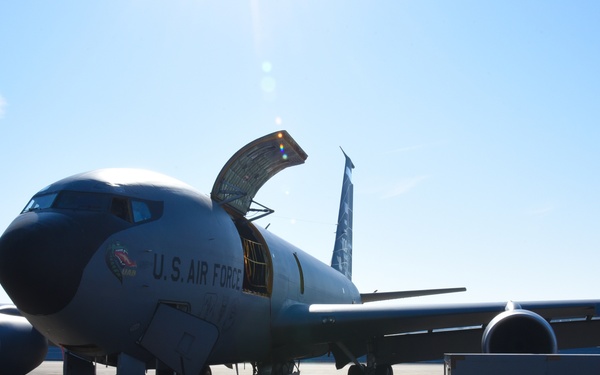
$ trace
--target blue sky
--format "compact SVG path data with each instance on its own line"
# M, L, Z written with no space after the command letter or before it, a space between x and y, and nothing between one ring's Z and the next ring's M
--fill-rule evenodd
M0 142L2 181L0 188L0 230L4 230L36 191L57 180L79 172L106 167L136 167L154 170L178 178L208 194L221 167L236 150L257 137L286 128L309 155L306 164L282 172L266 184L256 199L277 212L257 222L322 260L330 262L344 161L339 145L352 157L355 168L354 281L363 292L465 286L468 293L417 299L419 303L588 298L598 298L600 247L600 122L600 56L599 3L592 1L506 1L489 4L475 1L250 1L246 2L109 0L100 2L6 2L0 5ZM0 302L10 301L0 292Z

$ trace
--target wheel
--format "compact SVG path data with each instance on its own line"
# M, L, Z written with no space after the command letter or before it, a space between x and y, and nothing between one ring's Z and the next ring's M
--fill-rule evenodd
M377 365L375 369L375 374L373 375L393 375L393 370L391 365L387 365L381 364L382 365Z
M273 370L272 375L288 375L292 374L294 370L295 362L291 361L287 362L285 362L273 365Z
M353 365L352 364L348 370L348 375L365 375L364 366Z

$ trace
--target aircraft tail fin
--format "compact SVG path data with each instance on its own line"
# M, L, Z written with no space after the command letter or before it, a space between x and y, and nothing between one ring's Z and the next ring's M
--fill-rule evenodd
M353 194L352 171L355 167L351 160L342 149L345 159L345 165L337 226L334 249L331 263L331 267L339 271L351 280L352 276L352 233L353 211Z

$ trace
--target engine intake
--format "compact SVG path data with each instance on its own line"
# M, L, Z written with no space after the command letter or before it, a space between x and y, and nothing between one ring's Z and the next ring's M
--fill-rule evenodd
M487 353L529 353L540 354L557 353L557 342L555 334L551 326L543 317L529 310L517 309L502 312L498 315L489 323L484 332L482 338L482 352Z

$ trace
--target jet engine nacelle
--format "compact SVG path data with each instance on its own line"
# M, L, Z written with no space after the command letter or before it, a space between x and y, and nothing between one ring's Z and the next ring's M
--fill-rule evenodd
M0 306L0 373L19 375L28 373L37 367L44 361L48 348L48 343L45 337L40 334L18 311L14 306Z
M551 326L543 317L529 310L517 309L511 309L496 316L488 325L485 330L482 337L482 353L526 353L545 354L557 352L557 342L555 334Z

